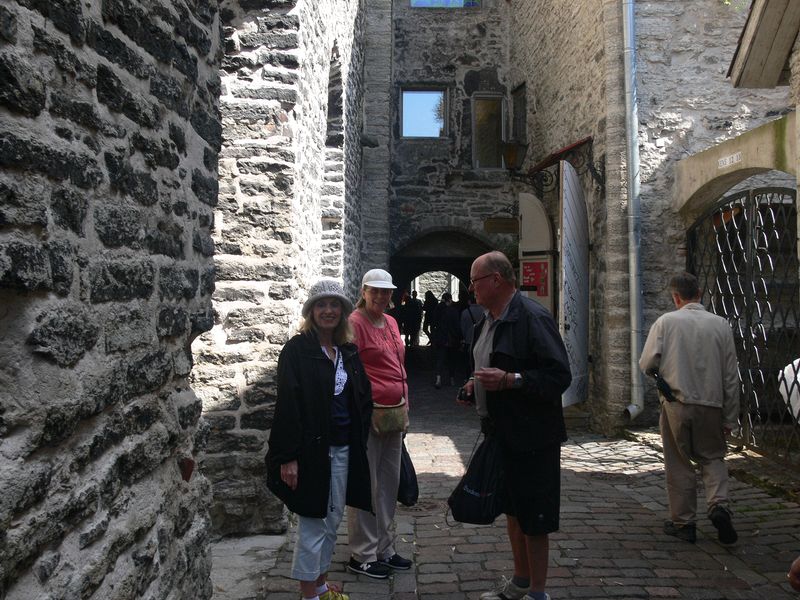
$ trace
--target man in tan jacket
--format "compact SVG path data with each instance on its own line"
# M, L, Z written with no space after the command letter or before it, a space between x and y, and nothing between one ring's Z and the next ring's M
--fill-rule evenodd
M658 374L671 391L672 400L660 392L661 407L660 426L663 446L668 500L671 520L664 522L664 532L692 543L696 542L696 478L693 462L701 467L708 507L708 516L717 530L720 543L733 544L738 537L732 523L728 500L728 472L724 460L726 449L725 435L738 426L740 388L735 345L731 328L725 319L709 312L699 303L701 294L696 276L683 272L670 280L671 295L677 310L661 315L652 326L639 361L640 369L647 374Z

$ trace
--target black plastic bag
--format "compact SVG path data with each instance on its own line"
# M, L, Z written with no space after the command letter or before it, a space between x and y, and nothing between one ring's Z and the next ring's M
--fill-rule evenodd
M494 435L485 436L473 454L468 466L466 472L448 499L448 504L455 520L463 523L478 524L491 524L502 512L502 499L503 481L502 464L499 446Z
M397 499L402 504L409 507L415 505L418 499L419 494L419 490L416 472L404 442L403 441L401 453L400 476Z

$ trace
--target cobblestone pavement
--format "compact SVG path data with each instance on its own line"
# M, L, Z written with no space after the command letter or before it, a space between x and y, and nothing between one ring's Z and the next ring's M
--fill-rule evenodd
M698 523L698 542L694 545L666 536L661 531L666 512L662 462L658 450L636 441L608 438L572 429L562 452L562 500L560 532L552 535L548 591L554 600L569 598L597 599L606 598L755 599L778 600L797 597L786 584L786 569L800 551L800 507L736 480L731 483L735 524L740 534L739 542L730 549L719 545L711 522L704 518ZM418 349L408 362L416 372L411 379L411 428L406 441L417 470L421 492L419 504L411 508L399 507L397 515L398 553L415 560L411 572L398 572L386 582L346 573L344 565L349 557L345 522L341 527L330 580L341 582L352 599L435 600L473 599L493 587L502 575L512 576L512 560L505 534L505 520L501 517L493 526L472 526L455 523L446 516L446 499L462 473L477 438L477 419L473 411L454 404L455 387L433 388L428 349ZM298 599L297 583L287 578L294 536L291 528L278 552L271 552L273 563L265 560L261 573L246 572L251 591L233 595L214 582L218 600ZM701 494L697 507L701 513L706 505Z

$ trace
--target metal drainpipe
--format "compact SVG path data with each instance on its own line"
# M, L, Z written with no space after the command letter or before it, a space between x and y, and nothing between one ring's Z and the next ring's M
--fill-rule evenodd
M644 401L643 376L639 369L638 362L642 348L642 315L640 261L640 167L638 137L638 105L636 85L636 54L635 15L634 0L623 0L623 21L627 154L628 198L628 256L629 278L630 344L631 402L623 414L630 422L644 410Z

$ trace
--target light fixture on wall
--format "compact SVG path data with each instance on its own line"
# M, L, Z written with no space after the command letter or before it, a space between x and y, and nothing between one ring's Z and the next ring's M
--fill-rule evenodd
M528 144L524 144L516 140L512 139L501 143L501 149L504 163L507 169L513 174L519 171L523 165L525 156L528 148Z

